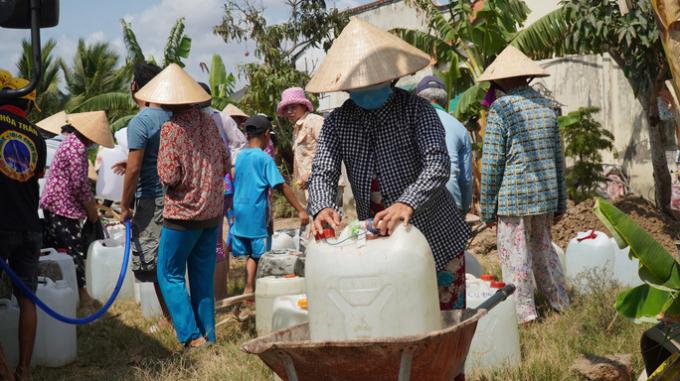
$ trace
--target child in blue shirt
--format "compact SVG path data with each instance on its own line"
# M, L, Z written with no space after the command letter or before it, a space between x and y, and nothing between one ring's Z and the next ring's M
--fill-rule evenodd
M285 182L274 161L264 150L270 140L269 133L272 127L267 116L257 115L248 119L245 124L248 142L247 147L241 150L235 164L233 212L234 216L234 222L231 228L232 236L232 251L235 256L248 256L246 266L247 278L244 294L254 292L254 286L257 263L262 254L269 250L271 245L271 236L268 230L269 203L268 194L270 189L275 189L283 193L288 202L297 210L301 225L309 224L309 216L297 199L290 188Z

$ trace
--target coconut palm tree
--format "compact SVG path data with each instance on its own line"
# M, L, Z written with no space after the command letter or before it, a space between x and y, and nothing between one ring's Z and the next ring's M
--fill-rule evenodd
M67 111L82 111L83 103L95 96L103 94L126 91L131 75L129 68L118 66L119 57L106 42L98 42L87 45L84 40L80 38L73 62L69 68L63 61L61 65L66 81L66 87L71 96L66 105Z
M127 74L122 88L100 93L83 100L75 109L81 111L99 110L106 109L111 123L111 128L115 131L126 126L133 117L137 110L137 106L133 101L127 87L131 79L131 74L135 64L145 61L152 63L159 62L152 56L145 57L131 24L122 18L121 23L123 39L127 49L126 63L123 69ZM185 24L184 18L179 18L173 26L164 49L163 68L172 62L184 67L182 60L188 57L191 46L191 39L184 34Z
M60 69L61 59L53 56L53 51L56 45L56 41L50 38L42 47L42 53L41 57L43 72L41 79L36 89L37 94L36 103L41 108L41 112L34 112L30 114L30 119L36 121L63 110L66 99L66 95L59 89L60 79ZM19 77L28 78L32 75L33 63L33 57L31 43L25 39L22 42L22 55L16 65Z

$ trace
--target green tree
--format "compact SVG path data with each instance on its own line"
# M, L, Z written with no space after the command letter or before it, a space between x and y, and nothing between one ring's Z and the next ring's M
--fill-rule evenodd
M533 58L538 59L573 54L597 54L608 53L623 71L637 99L644 111L649 126L650 144L655 184L655 196L657 207L668 212L671 179L665 155L665 139L656 101L666 79L671 78L652 7L648 0L631 0L631 11L622 15L618 0L562 0L560 8L544 16L525 28L515 33L505 33L507 44L512 44ZM458 117L465 117L476 113L483 91L473 86L465 91L454 113ZM440 35L447 26L467 22L456 18L435 18L432 11L427 11L436 35ZM484 9L488 7L497 1L485 1ZM433 49L425 49L436 57ZM481 23L475 18L472 25ZM466 35L465 40L471 41ZM441 63L454 62L450 60Z
M566 178L569 197L577 203L593 197L600 181L604 180L602 173L602 150L612 150L614 137L612 133L605 129L591 116L600 110L596 108L582 108L559 118L559 127L565 146L565 155L573 160L573 164Z
M427 16L430 29L427 33L417 30L398 28L391 31L403 39L434 57L441 72L450 97L463 92L454 113L460 120L477 119L481 108L479 102L488 88L488 84L475 84L475 80L505 47L526 20L529 9L523 0L484 0L482 8L476 7L475 2L459 1L450 1L443 12L429 0L408 0L409 4L423 11Z
M655 200L658 208L668 213L671 189L671 179L665 154L666 140L659 114L657 100L664 83L671 76L652 5L648 0L631 0L631 10L623 15L617 0L563 0L561 9L539 20L533 25L517 35L514 42L537 58L547 58L566 52L586 54L597 54L608 53L622 70L645 114L649 129L651 157L655 186ZM540 32L553 37L541 41L536 37ZM559 19L563 21L549 21L548 18ZM555 41L562 41L557 44L549 44Z
M79 111L87 111L79 109L82 104L93 97L102 94L125 91L130 79L130 70L126 67L118 67L119 57L106 42L98 42L88 45L80 38L73 62L69 68L63 61L61 65L66 81L66 87L71 97L65 106L68 112ZM106 109L108 113L111 109Z
M285 3L290 7L290 16L287 21L274 25L268 25L262 9L249 0L245 0L241 2L229 1L225 4L222 22L214 28L214 33L222 37L226 42L251 40L255 42L256 47L254 52L259 61L241 66L241 71L248 83L247 91L239 104L249 113L261 112L272 116L276 116L276 108L281 92L291 86L304 87L309 79L308 74L296 69L295 62L306 49L312 47L322 47L327 50L332 43L334 36L338 35L349 20L347 14L334 9L327 9L324 1L300 0L289 0ZM278 151L282 158L286 170L291 170L293 157L291 146L292 127L288 122L277 117L278 121Z
M146 59L137 39L136 35L130 23L122 19L121 22L123 37L127 50L126 62L123 70L128 73L124 87L116 90L102 93L87 98L74 107L74 111L107 110L112 130L117 130L126 126L137 111L137 106L130 94L127 86L132 77L132 72L136 63L145 61L155 63L159 62L156 58L150 55ZM184 18L179 18L172 27L163 54L163 67L171 63L176 63L184 67L182 60L189 56L191 45L191 39L184 34L185 24Z
M430 30L426 32L410 29L396 28L391 31L408 42L431 54L437 61L438 66L444 66L449 70L451 83L458 90L474 85L474 79L483 73L485 68L507 44L508 40L519 28L527 18L529 10L523 0L497 0L485 1L482 8L475 11L472 3L463 1L449 2L444 11L428 0L409 0L409 4L425 12L428 18Z
M53 51L56 45L56 40L50 39L42 46L41 65L43 72L42 77L36 89L37 94L36 101L37 105L41 108L41 112L32 112L29 118L33 121L37 121L63 110L66 99L66 95L59 89L60 79L60 69L61 59L53 56ZM33 59L32 48L30 42L24 39L22 42L22 55L16 65L20 77L29 78L32 76L33 64Z

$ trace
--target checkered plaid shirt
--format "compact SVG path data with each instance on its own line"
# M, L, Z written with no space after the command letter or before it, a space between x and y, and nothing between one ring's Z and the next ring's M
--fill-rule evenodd
M398 201L409 205L415 210L411 221L425 236L432 249L438 271L443 270L449 261L462 253L470 234L469 228L457 210L453 198L445 187L449 177L450 162L445 142L445 131L435 110L429 103L400 89L396 89L386 104L375 110L363 110L350 99L329 115L322 128L310 178L308 211L314 216L326 208L336 208L337 183L341 173L341 163L344 162L357 206L358 217L362 220L369 218L371 179L377 178L386 208Z
M561 214L566 210L566 188L564 176L564 160L556 113L551 107L551 102L533 89L527 86L514 90L494 102L490 108L485 131L482 166L481 197L482 217L484 221L495 221L498 216L526 216L552 213Z

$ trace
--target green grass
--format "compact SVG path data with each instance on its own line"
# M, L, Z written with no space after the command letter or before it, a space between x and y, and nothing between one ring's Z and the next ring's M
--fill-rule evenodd
M252 322L241 324L233 321L218 328L218 344L186 355L182 355L173 333L167 332L152 335L145 332L153 322L142 318L140 308L134 302L118 302L104 318L93 324L78 328L78 361L61 369L38 368L34 370L34 380L125 380L162 381L187 380L272 381L271 373L256 356L246 354L240 351L240 345L254 336L254 326ZM520 328L523 363L520 367L501 369L489 373L468 375L468 381L524 381L579 380L569 370L574 360L581 355L605 355L621 353L633 354L633 367L637 375L643 367L639 353L639 339L646 326L636 325L618 316L612 306L619 289L594 278L589 283L593 292L587 295L572 295L572 307L562 314L547 311L545 302L538 300L542 318L531 326ZM242 263L232 264L230 275L230 295L240 292L242 285ZM226 315L219 314L217 322Z
M498 380L518 381L533 380L579 380L576 375L570 373L570 368L576 358L587 355L605 356L615 354L632 354L635 377L643 370L643 364L639 349L639 342L643 331L652 325L636 325L618 315L613 306L617 294L621 289L615 285L601 281L597 278L591 278L588 282L591 292L587 294L572 294L572 307L563 313L548 311L546 303L539 299L538 303L542 318L527 327L520 327L522 363L519 367L507 368L481 374L470 375L469 379L477 381Z

